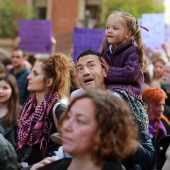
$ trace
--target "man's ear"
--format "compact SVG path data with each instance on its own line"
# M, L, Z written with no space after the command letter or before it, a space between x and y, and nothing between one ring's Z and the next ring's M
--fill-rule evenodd
M103 75L105 79L107 76L107 72L105 67L101 68L103 69Z
M49 78L46 82L46 86L49 87L51 86L53 82L52 78Z

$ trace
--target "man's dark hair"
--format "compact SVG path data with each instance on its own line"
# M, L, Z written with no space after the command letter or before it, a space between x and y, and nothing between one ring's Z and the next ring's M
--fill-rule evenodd
M78 55L77 60L78 62L79 58L80 58L87 55L94 55L98 56L99 60L101 61L102 56L101 53L97 52L99 51L96 51L89 49L87 50L86 50L82 52Z
M14 51L18 51L18 50L22 51L24 58L26 55L26 51L21 47L16 47L12 50Z

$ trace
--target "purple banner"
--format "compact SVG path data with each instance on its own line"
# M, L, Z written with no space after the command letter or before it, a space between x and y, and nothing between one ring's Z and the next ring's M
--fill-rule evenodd
M18 26L19 28L19 35L21 39L20 46L20 47L24 48L27 52L44 53L51 53L52 49L52 44L51 39L53 31L52 30L52 21L50 20L19 20Z
M103 29L81 28L76 27L74 28L73 37L73 59L75 62L77 58L80 53L85 50L90 49L94 50L99 51L100 48L103 40L104 38L104 34L105 30Z

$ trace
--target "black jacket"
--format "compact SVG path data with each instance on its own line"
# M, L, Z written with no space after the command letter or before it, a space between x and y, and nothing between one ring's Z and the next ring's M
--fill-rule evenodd
M136 152L132 155L131 155L123 161L123 165L125 166L126 170L153 170L155 167L156 162L155 157L155 153L154 149L150 135L148 131L141 131L140 138L140 146Z
M16 170L18 169L17 160L17 156L15 151L13 147L10 142L7 142L9 141L5 139L3 135L4 131L1 125L0 126L0 170Z
M170 135L167 135L163 137L155 144L156 158L157 163L156 164L156 170L162 170L162 168L166 160L166 152L168 147L170 143Z
M47 151L46 149L45 153L43 149L40 150L40 144L36 144L30 147L31 146L28 146L24 149L26 150L21 150L18 152L19 162L26 162L30 165L34 164L40 161L46 157L53 156L53 152L57 150L61 145L54 143L50 138L47 147ZM52 110L51 108L49 115L49 121L50 135L57 132L57 131L53 118ZM57 119L59 119L59 118L63 112L65 110L66 106L62 104L58 105L55 111Z
M41 168L38 169L40 170L67 170L67 169L69 166L71 162L72 158L66 158L64 159L63 159L56 161ZM103 167L102 170L123 170L120 162L112 161L108 161L110 162L106 162Z

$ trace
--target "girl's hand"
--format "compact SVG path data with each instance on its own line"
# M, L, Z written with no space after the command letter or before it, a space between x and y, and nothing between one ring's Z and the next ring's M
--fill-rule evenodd
M110 67L107 62L106 62L104 58L101 58L103 67L107 70L106 71L107 73Z
M33 165L30 170L36 170L40 168L53 162L57 160L56 159L52 157L48 157L44 159L40 162Z

